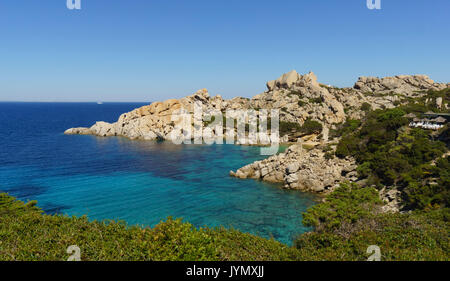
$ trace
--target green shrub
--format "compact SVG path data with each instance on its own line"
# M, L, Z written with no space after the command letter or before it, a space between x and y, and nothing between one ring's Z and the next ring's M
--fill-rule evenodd
M369 216L373 213L377 206L381 205L378 193L374 188L363 188L355 184L343 184L327 197L327 201L321 204L312 207L305 213L303 213L303 224L306 226L311 226L320 231L332 230L340 226L344 223L352 223L363 217Z
M324 154L324 158L328 160L331 159L335 158L334 157L334 153L332 152L327 152Z
M279 125L280 136L285 136L283 135L289 134L293 132L297 132L300 131L301 127L300 124L292 122L281 121L280 120Z
M361 125L361 120L351 119L348 118L343 124L338 125L336 129L334 130L330 130L330 136L335 137L339 137L349 135L355 133L357 129L358 130Z
M291 96L297 96L301 97L302 95L300 91L298 90L292 90L286 95Z
M302 126L298 123L282 121L281 120L279 124L280 134L281 136L292 133L301 133L306 135L315 134L320 134L322 131L322 124L317 121L311 120L312 119L307 119Z
M321 123L317 121L309 119L307 119L301 127L299 131L305 134L318 134L322 132L323 127Z
M363 111L367 112L371 110L372 108L372 107L369 103L365 102L361 105L361 108L359 108Z
M309 98L309 102L312 103L321 104L323 101L322 97L318 97L316 98Z

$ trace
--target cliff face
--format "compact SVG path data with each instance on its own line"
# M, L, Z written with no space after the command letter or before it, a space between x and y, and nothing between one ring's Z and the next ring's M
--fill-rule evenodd
M291 146L286 152L245 166L230 174L239 178L250 178L283 183L285 188L325 193L331 192L341 181L356 181L356 164L353 158L340 159L328 157L323 149L314 148L307 151L301 146L305 144L314 147L319 145L335 149L336 140L329 140L329 130L344 122L347 118L360 119L364 114L363 106L368 105L373 109L393 108L404 103L408 103L410 98L422 97L430 90L441 90L450 87L450 84L436 83L425 75L404 75L383 78L369 77L360 77L352 88L339 88L320 84L313 72L301 76L294 70L272 81L267 82L267 90L251 99L237 97L226 101L220 96L210 97L208 91L204 89L182 99L172 99L161 102L156 102L121 115L115 123L98 122L89 128L72 128L67 130L65 134L90 134L104 137L111 136L124 136L133 139L153 140L158 139L170 139L170 135L178 121L173 121L172 116L179 114L179 110L183 108L192 115L194 111L194 103L199 102L204 112L216 110L223 112L232 109L280 109L280 121L302 125L307 120L313 120L322 124L323 130L320 135L299 136L288 132L281 142L293 141L303 143ZM438 107L448 107L448 104L442 104L442 99L437 99Z

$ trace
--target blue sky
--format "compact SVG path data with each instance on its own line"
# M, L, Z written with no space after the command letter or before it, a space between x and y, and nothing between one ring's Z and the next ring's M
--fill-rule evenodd
M78 11L66 9L66 0L0 0L0 101L151 101L182 97L201 88L207 88L213 95L220 94L224 97L244 96L251 97L265 90L265 82L279 77L282 73L295 69L300 73L315 71L320 82L340 86L352 86L359 76L385 76L401 74L427 74L436 81L450 82L450 0L381 0L382 10L368 10L365 0L295 0L290 1L212 0L157 1L143 0L82 0L82 9Z

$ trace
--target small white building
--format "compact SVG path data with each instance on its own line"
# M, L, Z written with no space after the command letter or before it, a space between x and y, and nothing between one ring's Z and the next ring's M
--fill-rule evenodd
M432 130L438 130L444 127L444 126L447 122L446 118L441 117L437 117L439 118L432 119L428 119L426 118L422 119L414 118L413 121L409 123L410 127L427 129Z

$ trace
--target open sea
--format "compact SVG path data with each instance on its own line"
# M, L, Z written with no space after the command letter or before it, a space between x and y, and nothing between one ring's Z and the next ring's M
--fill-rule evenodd
M180 217L196 226L225 226L269 238L273 237L277 240L290 245L296 236L310 229L303 227L301 213L314 204L314 196L306 193L282 190L279 185L265 183L253 180L240 180L229 176L229 171L266 157L260 155L258 147L230 145L176 145L169 142L139 141L118 137L103 138L94 136L64 135L64 131L70 127L91 126L97 121L114 122L123 113L144 105L143 103L105 103L100 105L95 103L18 103L6 102L0 104L0 190L25 201L38 200L38 206L48 213L56 213L79 216L86 215L92 220L112 219L125 221L131 225L153 226L169 216Z

